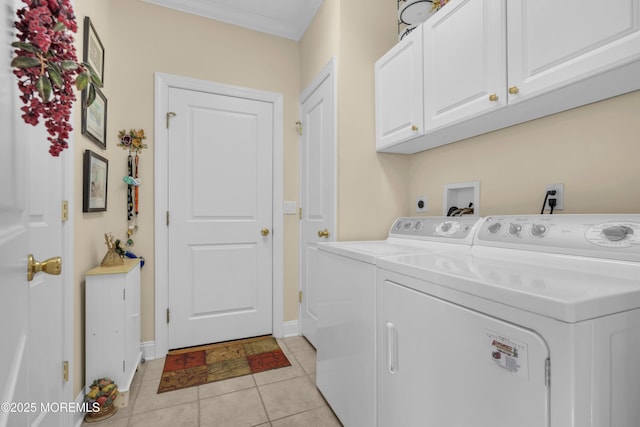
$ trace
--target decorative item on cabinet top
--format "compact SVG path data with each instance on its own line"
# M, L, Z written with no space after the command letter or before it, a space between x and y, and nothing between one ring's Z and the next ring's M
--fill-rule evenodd
M401 40L419 25L427 20L432 15L450 1L448 0L397 0L398 6L398 40Z

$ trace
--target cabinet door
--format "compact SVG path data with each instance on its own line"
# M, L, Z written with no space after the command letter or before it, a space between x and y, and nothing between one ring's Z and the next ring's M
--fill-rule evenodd
M424 129L423 122L423 80L422 26L420 25L375 63L376 129L376 148L380 149L412 138L421 135Z
M424 67L425 85L424 92L425 114L425 125L428 131L470 118L506 106L506 17L505 2L501 0L453 0L424 23Z
M508 9L508 51L509 87L518 87L518 93L509 95L509 103L515 103L584 79L640 59L640 0L620 0L612 2L604 2L597 0L521 0L509 1Z
M378 425L400 427L425 426L499 426L544 427L549 425L549 389L546 385L545 361L550 356L545 342L534 332L387 281L379 281L378 286L378 371L379 375L378 402Z

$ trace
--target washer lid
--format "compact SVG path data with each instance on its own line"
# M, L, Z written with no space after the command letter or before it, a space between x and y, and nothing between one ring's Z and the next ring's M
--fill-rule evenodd
M378 267L422 280L418 285L402 284L420 291L455 301L458 292L462 292L565 322L574 323L633 309L640 308L640 264L634 262L614 261L566 255L556 255L504 249L474 247L469 251L397 256L378 260Z
M423 253L451 250L458 247L460 245L446 243L432 242L416 240L394 238L390 238L386 240L376 241L358 241L328 242L316 243L319 250L355 259L371 264L375 264L379 258L399 255Z
M398 12L398 20L408 25L419 24L426 21L431 14L433 5L431 0L405 0L403 5L400 6Z

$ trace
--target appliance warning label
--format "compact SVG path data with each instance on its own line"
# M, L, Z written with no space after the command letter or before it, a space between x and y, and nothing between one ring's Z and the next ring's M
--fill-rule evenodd
M489 345L489 354L491 359L495 364L504 369L523 378L528 379L527 353L527 345L518 341L512 339L502 334L491 331L486 331L487 341Z

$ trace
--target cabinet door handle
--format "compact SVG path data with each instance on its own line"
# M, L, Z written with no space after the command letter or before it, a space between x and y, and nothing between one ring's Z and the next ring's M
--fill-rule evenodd
M395 327L392 322L386 322L387 338L387 368L390 374L395 374L397 370L396 356L397 350L396 350Z
M508 89L509 94L513 94L514 95L519 93L519 88L517 86L513 86Z
M497 94L492 94L489 96L489 100L492 102L496 102L499 99Z
M416 130L417 132L419 128L417 127L419 126L413 125L411 126L411 130L415 132Z

